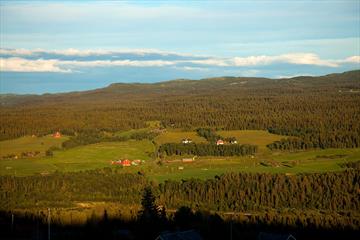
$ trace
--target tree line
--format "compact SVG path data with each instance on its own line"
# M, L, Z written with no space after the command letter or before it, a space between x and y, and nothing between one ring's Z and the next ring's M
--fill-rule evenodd
M177 143L166 143L158 146L158 153L162 155L166 154L167 156L176 155L186 155L209 156L239 156L250 155L255 154L257 150L257 146L244 144L244 145L235 144L227 145L217 145L209 143L191 143L187 144Z
M34 176L24 177L0 176L0 201L1 209L11 209L15 207L41 205L42 202L49 202L61 204L66 204L73 201L115 201L126 204L135 204L140 202L142 189L150 184L155 192L159 197L159 203L169 208L177 208L181 206L188 206L192 208L202 208L211 210L230 211L257 211L267 209L283 209L287 208L302 209L312 209L338 211L360 211L360 171L356 169L350 169L339 172L305 174L291 175L258 173L254 174L246 173L229 173L206 180L200 180L194 179L178 181L168 181L158 184L151 184L142 173L135 174L123 173L116 169L106 168L104 169L79 172L55 173L48 176Z

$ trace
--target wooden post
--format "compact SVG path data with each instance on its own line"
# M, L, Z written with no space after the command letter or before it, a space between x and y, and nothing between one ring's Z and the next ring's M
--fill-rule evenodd
M14 213L11 213L11 231L13 234L14 228Z
M50 230L51 219L51 217L50 213L51 215L50 208L48 208L48 240L50 240L51 236L50 238L51 235Z

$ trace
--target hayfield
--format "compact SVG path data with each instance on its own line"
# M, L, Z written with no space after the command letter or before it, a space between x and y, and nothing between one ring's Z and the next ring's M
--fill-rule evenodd
M221 136L226 137L235 137L237 140L238 144L251 144L256 145L261 149L265 149L267 144L269 144L275 141L281 140L282 138L286 138L286 136L283 136L269 133L269 132L262 130L232 130L230 131L220 131L216 132Z
M155 142L160 145L166 143L181 143L182 139L189 138L195 143L200 143L207 142L205 138L198 136L196 132L192 131L178 131L170 130L161 134L155 138Z
M49 148L53 146L57 147L61 147L62 142L68 140L68 136L63 136L60 138L55 138L50 135L41 137L31 136L27 136L15 139L10 140L0 141L0 158L6 155L12 154L19 155L23 152L28 152L32 151L33 152L37 151L41 152L41 155L45 155L45 151L49 149Z
M143 171L149 178L159 181L163 181L167 179L210 178L228 172L252 172L283 173L294 174L306 172L315 172L338 171L345 170L340 165L341 163L360 160L360 149L338 149L314 150L291 152L271 151L266 148L266 144L282 138L282 136L271 134L265 131L223 131L217 132L223 136L235 136L240 144L255 144L259 146L259 152L253 156L231 157L214 157L210 156L198 157L191 163L182 163L181 159L185 156L169 156L166 160L179 160L171 163L163 162L159 164L154 155L155 147L150 140L117 142L106 142L77 147L73 149L54 151L54 157L45 157L5 160L0 160L0 175L13 175L22 176L43 173L50 173L54 171L77 171L108 167L117 167L123 172L134 172ZM195 142L207 142L204 138L197 136L195 132L168 131L156 137L155 142L159 144L169 142L180 142L184 138L190 138ZM26 149L34 151L30 146L39 147L34 138L27 146L25 140L29 141L28 137L13 140L0 142L2 146L6 145L14 149ZM110 161L124 158L147 160L142 166L134 166L123 168L111 165ZM59 140L51 137L44 137L50 142L45 142L48 146Z
M18 176L29 175L41 173L49 173L55 171L78 171L90 169L102 168L111 166L110 161L125 158L147 160L151 159L151 155L154 151L154 147L152 143L146 139L142 141L110 142L100 143L77 147L69 150L54 151L54 157L48 157L20 159L4 160L0 161L0 175L15 174Z

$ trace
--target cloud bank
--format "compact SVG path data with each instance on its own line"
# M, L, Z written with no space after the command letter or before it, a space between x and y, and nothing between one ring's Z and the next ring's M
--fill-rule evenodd
M0 49L0 72L48 72L69 73L79 71L85 71L89 68L99 68L112 67L116 68L127 67L138 67L142 68L161 67L172 67L189 71L203 71L209 68L226 68L256 67L269 66L279 64L285 64L303 66L312 66L334 68L348 64L360 65L360 56L350 56L344 59L323 59L319 56L313 53L290 53L272 56L264 55L243 57L239 56L225 58L210 56L199 56L151 49L103 50L99 49L95 50L81 50L77 49L51 50L36 49L32 50L24 49Z

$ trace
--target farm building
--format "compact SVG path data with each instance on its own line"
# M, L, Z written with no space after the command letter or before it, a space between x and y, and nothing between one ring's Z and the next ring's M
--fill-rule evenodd
M224 141L220 139L218 141L217 139L216 145L224 145Z
M58 131L54 133L53 136L55 138L61 138L61 133Z
M132 162L130 160L126 159L124 160L122 160L121 163L122 166L131 166Z
M130 166L132 165L132 162L130 160L126 159L123 160L111 161L111 164L114 165Z
M192 141L193 140L186 138L182 140L182 143L185 144L192 143Z
M184 158L183 157L182 162L186 163L195 161L196 156L192 157L194 158Z

